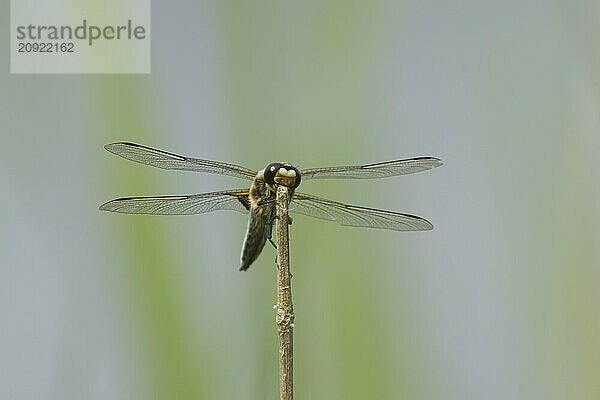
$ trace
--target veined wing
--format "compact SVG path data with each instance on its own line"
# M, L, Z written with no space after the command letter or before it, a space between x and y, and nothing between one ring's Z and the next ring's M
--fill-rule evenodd
M344 226L364 227L386 229L400 231L424 231L433 229L433 225L428 221L418 216L388 211L345 204L338 202L300 193L295 193L289 207L290 211L313 217L337 222Z
M381 178L415 173L431 169L442 165L442 161L434 157L419 157L415 158L405 159L362 165L344 166L301 169L302 179L337 179L341 178L348 179L362 179Z
M105 145L105 149L110 152L129 160L140 163L164 169L181 170L211 173L232 176L244 179L252 180L256 175L256 171L238 165L221 162L188 157L137 144L128 142L118 142Z
M249 189L240 189L238 190L231 190L179 196L164 196L130 197L120 198L112 200L100 206L100 210L120 213L139 214L170 215L184 215L197 214L219 210L231 210L246 213L249 209L250 205L248 195Z

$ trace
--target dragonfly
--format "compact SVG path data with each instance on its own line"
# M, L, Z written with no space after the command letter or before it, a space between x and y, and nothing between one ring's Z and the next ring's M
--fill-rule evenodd
M427 231L434 228L428 220L415 215L347 204L294 191L303 180L318 179L364 179L383 178L411 174L432 169L441 165L443 161L434 157L417 157L369 164L299 169L289 163L277 162L269 163L264 169L257 171L234 164L184 156L130 142L115 142L104 146L106 150L125 159L163 169L190 171L226 175L251 181L250 187L245 188L186 195L127 197L117 198L101 205L99 210L130 214L175 215L198 214L220 210L231 210L250 214L240 260L240 271L246 271L259 256L268 240L275 246L272 240L272 227L276 216L275 195L279 185L287 185L289 194L289 212L336 222L343 226L376 228L397 231Z

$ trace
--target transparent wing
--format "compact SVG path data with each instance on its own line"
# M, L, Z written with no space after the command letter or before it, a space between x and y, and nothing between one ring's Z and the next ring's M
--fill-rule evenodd
M419 157L413 158L383 162L372 164L348 166L329 167L302 169L301 172L302 179L362 179L381 178L415 173L431 169L442 165L442 161L434 157Z
M130 197L115 199L101 205L100 210L120 213L139 214L170 215L184 215L197 214L219 210L231 210L241 212L247 212L250 206L248 196L248 189L223 191L189 195L181 196L164 196Z
M252 180L256 175L256 171L238 165L214 161L187 157L137 144L126 142L118 142L105 145L105 149L110 152L129 160L140 163L164 169L180 170L202 172L233 176L244 179Z
M289 208L291 212L298 213L313 217L337 222L344 226L364 227L386 229L400 231L424 231L433 229L433 225L428 221L418 216L370 208L349 205L301 193L295 193Z

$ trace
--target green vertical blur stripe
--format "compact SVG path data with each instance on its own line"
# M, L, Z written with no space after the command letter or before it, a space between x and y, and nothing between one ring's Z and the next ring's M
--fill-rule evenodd
M126 255L126 261L121 265L114 266L117 270L126 269L128 278L127 286L136 308L135 314L141 317L137 323L142 336L138 338L145 352L142 366L144 382L151 384L152 399L194 399L211 398L213 380L199 345L203 340L197 337L192 338L186 324L177 281L178 258L170 244L175 240L176 232L171 235L165 220L157 217L119 215L118 221L120 230L117 242L123 244L122 252ZM95 82L99 92L104 115L110 128L123 135L120 139L147 143L150 138L155 136L154 127L158 124L156 111L147 102L152 88L147 85L149 81L147 77L114 75L109 77L97 77ZM160 186L156 179L156 171L114 159L113 166L104 178L111 182L110 191L121 195L160 192ZM114 157L107 153L106 157Z
M232 125L241 135L235 139L241 150L279 159L293 153L299 162L307 162L299 157L342 150L348 160L360 153L365 158L363 143L368 122L363 105L373 79L378 36L390 21L387 15L394 2L340 1L301 3L273 1L253 2L219 2L219 12L225 74L232 111ZM390 353L388 340L394 340L385 330L383 310L390 306L376 295L381 274L373 273L371 265L376 244L354 239L335 244L334 237L325 238L320 230L310 232L295 223L292 234L292 269L294 273L294 297L296 305L295 388L297 398L322 398L326 394L341 399L396 398L400 395L415 396L416 389L402 372L410 369L410 355ZM320 269L326 266L344 270L343 274L323 274L321 289L326 291L327 300L322 303L315 302L311 293L301 290L312 272L307 269ZM307 342L302 335L312 329L331 332L334 337L326 353L318 353L323 344ZM318 249L308 249L317 243L326 243L335 250L319 253L319 265L302 264ZM264 387L259 387L265 372L255 371L257 383L256 398L264 398ZM311 327L310 322L320 312L332 317L320 321L328 326ZM275 343L266 343L262 346L275 363L277 357ZM356 257L356 251L351 255L338 254L346 247L356 249L365 248L365 252ZM317 382L305 379L309 375L326 375ZM334 362L324 361L322 357L335 357ZM403 354L396 346L394 352ZM277 388L273 387L271 393L276 394Z
M552 356L549 365L553 375L551 380L562 383L563 393L555 398L600 399L600 322L600 297L598 279L598 261L595 253L599 238L594 233L597 228L598 221L589 217L595 214L596 200L587 187L589 174L587 168L590 160L580 157L586 151L578 146L584 145L577 140L571 140L566 143L563 175L557 180L564 186L556 219L558 223L560 241L557 252L559 256L557 274L554 280L555 290L553 298L554 305L550 307L552 319L549 331L550 342L546 353Z

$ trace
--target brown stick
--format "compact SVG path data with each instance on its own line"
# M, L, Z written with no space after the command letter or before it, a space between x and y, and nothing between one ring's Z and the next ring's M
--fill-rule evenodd
M293 338L294 318L291 287L291 275L289 265L289 237L288 226L289 222L288 213L289 192L287 187L280 185L277 191L276 204L277 213L276 232L277 237L276 241L277 245L277 290L276 321L279 339L279 374L280 400L293 400Z

